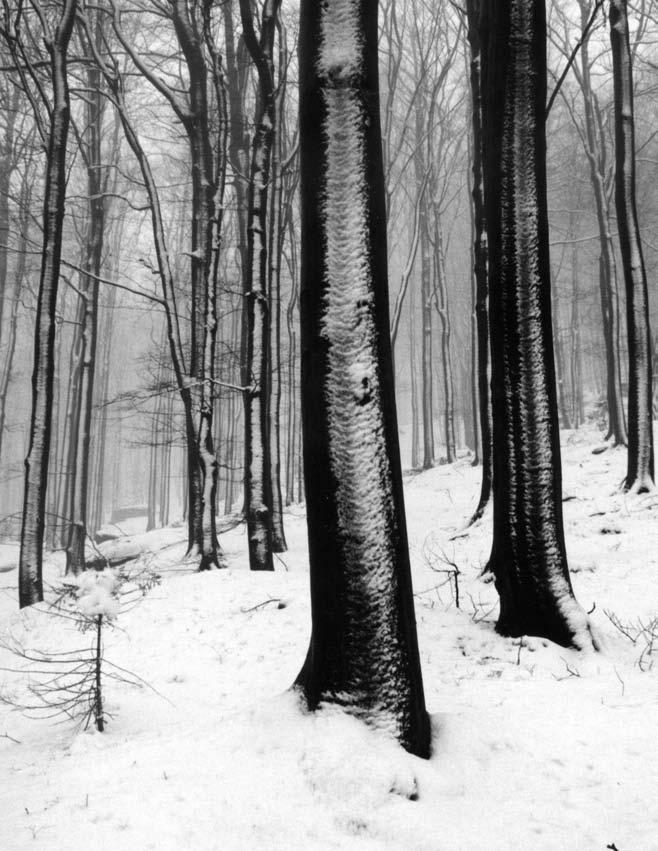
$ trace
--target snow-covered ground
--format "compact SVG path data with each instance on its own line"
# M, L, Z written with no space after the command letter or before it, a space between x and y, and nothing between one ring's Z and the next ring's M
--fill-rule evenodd
M610 623L606 610L625 623L648 625L658 614L658 496L624 497L618 490L626 462L623 450L591 455L599 436L586 430L563 434L565 515L568 550L576 595L590 615L603 651L586 657L536 640L509 640L494 634L496 590L478 578L490 546L490 516L468 531L463 528L477 501L480 473L465 460L407 478L405 487L426 698L434 722L433 756L428 762L414 758L356 721L331 710L304 715L289 689L306 653L310 625L304 512L296 506L285 515L290 550L279 559L275 574L252 574L247 570L245 533L242 526L221 536L230 569L198 575L183 564L182 528L142 536L149 564L161 572L163 581L106 633L105 657L142 678L150 685L139 689L109 680L106 685L109 719L106 732L75 733L70 724L30 718L0 705L0 849L167 851L338 849L426 849L430 851L601 851L613 845L620 851L658 850L658 735L658 670L653 670L643 637L634 645ZM0 625L3 633L41 650L60 651L90 644L91 637L44 610L16 611L15 546L0 550ZM26 676L1 672L2 696L18 702L25 699ZM459 610L449 580L447 560L459 567ZM48 564L48 578L55 583L63 566L59 557ZM0 666L15 667L18 660L0 650Z

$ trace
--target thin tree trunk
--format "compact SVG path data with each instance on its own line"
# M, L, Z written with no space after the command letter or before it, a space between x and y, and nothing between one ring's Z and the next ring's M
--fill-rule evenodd
M250 0L239 0L245 43L255 63L258 77L258 92L248 194L247 247L248 256L243 278L247 312L247 335L244 368L244 384L250 388L244 393L245 413L245 512L247 522L250 568L254 570L273 570L272 551L272 493L269 413L271 378L271 294L268 290L267 262L268 200L276 110L273 70L273 42L280 0L266 0L262 8L259 39L255 34Z
M105 193L107 186L108 172L102 168L102 128L104 100L100 89L101 73L96 66L90 65L87 72L86 115L86 133L82 140L83 154L87 172L88 218L83 269L87 272L80 277L80 290L82 321L80 332L81 353L80 382L76 429L70 433L76 456L72 474L71 506L66 553L66 573L79 574L85 567L85 546L87 531L89 468L96 359L98 311L98 278L100 274L104 242L105 216ZM93 32L96 48L100 51L103 37L100 14L96 12Z
M412 429L411 462L412 469L417 470L420 465L420 422L418 406L418 389L417 370L415 301L412 290L409 301L410 365L411 399Z
M638 222L635 186L635 144L632 63L630 49L626 0L610 0L610 26L613 64L616 168L615 195L618 227L626 293L629 372L628 417L628 459L624 489L639 493L650 491L654 486L654 463L652 393L652 361L647 279Z
M279 43L279 80L277 89L275 117L276 122L272 147L271 182L268 240L268 290L270 294L271 379L270 420L270 456L272 511L272 548L275 553L285 552L287 548L283 520L283 503L281 485L281 341L281 307L282 203L282 149L283 109L285 101L285 76L288 63L283 24L278 23L277 28Z
M26 468L19 568L19 606L27 606L43 600L42 557L53 398L55 320L60 264L66 188L66 151L70 117L70 104L67 74L67 53L77 7L77 0L65 0L54 36L48 44L51 64L53 95L44 198L42 262L36 312L34 362L32 381L32 404L28 453L25 463Z
M421 263L421 396L423 452L422 469L426 470L433 466L435 450L434 443L432 375L432 300L430 251L426 201L422 200L419 225L420 231Z
M434 215L436 229L434 251L435 256L434 269L434 289L433 296L435 305L441 324L442 376L444 396L444 430L447 463L452 463L456 458L456 445L454 411L454 390L451 351L450 352L451 329L447 292L445 260L441 227L438 209L435 206Z
M29 164L26 169L21 185L19 199L19 216L18 221L20 233L17 249L17 262L13 277L13 287L4 289L4 300L3 311L6 312L7 293L10 292L11 304L7 328L2 330L2 343L5 348L3 363L0 369L0 459L4 443L8 392L11 381L16 349L18 320L18 314L20 303L20 297L25 277L26 261L29 240L30 204L32 193L32 188L29 179L30 173ZM0 238L6 238L6 233L4 237L0 233Z
M574 248L572 255L572 283L571 324L572 341L571 360L572 413L572 419L575 429L584 423L585 416L584 411L583 387L582 351L579 299L577 284L578 280L578 251Z
M606 366L606 390L609 426L606 438L612 441L614 445L625 445L627 441L622 395L620 368L618 353L619 321L616 288L616 271L610 221L609 205L605 184L605 137L600 129L601 119L591 81L588 36L582 41L580 79L583 94L586 137L586 153L588 160L596 210L600 241L599 282ZM589 16L589 3L581 0L580 4L582 29L586 27Z
M553 289L554 296L553 323L553 333L555 356L556 382L557 386L558 409L560 424L561 428L570 429L572 426L566 399L565 382L565 372L561 330L560 327L560 302L557 282Z

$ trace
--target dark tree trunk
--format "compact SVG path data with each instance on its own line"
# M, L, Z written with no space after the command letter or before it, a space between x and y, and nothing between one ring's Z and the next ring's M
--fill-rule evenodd
M66 0L54 36L47 46L50 56L53 92L53 99L47 159L43 215L43 247L35 326L34 368L32 378L32 406L28 454L25 463L26 470L19 570L19 605L23 607L43 600L42 557L53 398L55 322L66 189L66 151L70 117L70 104L67 74L67 53L77 7L76 0Z
M191 343L190 374L193 380L192 393L194 421L188 433L194 444L189 456L195 463L190 489L190 524L193 534L193 548L200 556L199 570L220 566L221 556L216 529L218 467L213 442L213 422L215 387L215 353L217 329L217 261L221 238L226 142L223 91L218 83L219 67L210 68L204 52L204 36L215 62L207 17L202 22L198 8L180 0L172 2L172 19L185 60L189 77L189 109L184 113L183 122L190 147L192 182L192 217L190 265L191 289ZM212 150L209 117L208 80L211 73L217 85L219 123L219 142L215 157Z
M479 423L481 439L482 477L480 495L471 523L481 517L491 498L493 471L491 407L489 383L489 346L486 219L485 214L484 197L481 70L480 18L481 0L467 0L468 37L470 48L470 71L472 138L472 210L474 237L473 244L473 273L475 281L474 317L477 341L477 392L479 408Z
M434 214L435 227L434 246L434 279L433 296L435 305L441 325L441 360L444 403L444 434L447 463L452 463L456 458L456 441L454 415L454 389L451 350L450 344L451 336L451 327L447 289L445 261L442 232L438 207L435 205Z
M428 757L430 745L417 642L404 513L389 330L385 198L380 134L377 53L377 1L304 0L301 9L300 54L300 121L302 192L302 396L305 477L311 570L312 636L308 656L297 681L311 709L323 702L333 702L396 737L410 752Z
M251 0L239 0L245 43L255 63L258 77L258 92L247 205L247 262L243 274L246 312L246 340L244 364L244 384L249 387L244 394L245 416L245 512L247 521L250 569L255 570L273 570L272 549L272 492L270 430L271 340L271 294L268 289L267 261L268 199L276 110L273 71L273 45L279 0L265 2L262 9L259 39L255 35Z
M654 486L654 464L652 394L652 360L647 281L637 214L635 184L635 144L632 65L629 38L626 0L610 0L609 12L613 63L616 167L615 194L618 227L626 294L629 371L628 416L628 460L625 489L638 493L650 491Z
M574 598L567 565L561 503L561 467L551 320L545 145L546 63L545 9L542 0L511 0L503 4L485 0L483 26L483 92L485 143L485 181L489 261L490 329L491 334L494 470L494 533L490 565L501 601L497 630L506 636L541 635L565 646L592 647L587 618Z
M566 398L565 381L565 372L561 330L560 325L560 301L556 282L553 291L554 295L553 304L553 335L555 355L555 362L558 408L560 427L566 429L570 429L572 425Z

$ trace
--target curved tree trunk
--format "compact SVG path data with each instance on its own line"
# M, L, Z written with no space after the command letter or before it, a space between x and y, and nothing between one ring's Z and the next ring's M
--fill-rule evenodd
M613 63L616 167L615 193L618 227L626 293L629 370L628 421L628 460L625 489L640 493L652 490L654 485L654 465L652 391L652 359L647 280L639 230L635 192L635 147L632 64L630 51L626 0L610 0L610 26Z
M26 470L19 570L19 605L23 607L43 600L42 558L47 480L53 400L55 321L60 264L66 188L66 153L70 116L70 102L67 75L67 54L77 7L76 0L66 0L53 38L47 45L50 54L53 94L44 197L42 262L36 312L34 362L32 378L32 406L28 454L25 463Z
M542 0L511 0L503 4L486 0L483 33L483 73L487 223L489 247L489 275L494 457L494 535L490 564L501 601L497 630L504 635L541 635L565 646L592 647L587 618L573 595L566 559L561 502L561 465L552 338L545 146L546 63L545 9Z
M397 738L408 750L424 757L429 754L429 726L424 701L416 633L404 513L389 330L385 201L379 119L376 0L303 0L301 14L300 51L300 125L302 185L302 385L305 477L311 572L312 636L308 655L297 682L312 710L323 702L335 703Z

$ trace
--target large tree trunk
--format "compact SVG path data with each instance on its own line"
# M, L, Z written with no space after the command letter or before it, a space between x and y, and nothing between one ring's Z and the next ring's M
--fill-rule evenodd
M489 259L490 328L491 333L494 469L494 535L490 564L501 600L497 630L504 635L538 634L565 646L592 647L587 618L574 598L567 565L561 503L561 467L551 320L545 134L546 71L545 10L542 0L510 0L504 4L485 0L483 28L483 75L485 147L485 181Z
M380 135L377 54L377 3L373 0L306 0L302 3L300 42L300 125L302 184L302 383L305 477L311 572L312 636L308 655L297 682L311 708L331 701L396 737L409 751L425 757L429 752L429 725L425 708L417 643L405 525L389 330L385 199Z
M615 195L618 227L626 293L629 370L628 415L628 459L625 489L640 493L652 490L654 485L654 455L652 421L652 359L647 280L639 229L635 192L635 146L632 63L630 51L626 0L610 0L610 25L613 63L616 167Z
M42 262L37 303L35 330L34 366L32 378L32 405L28 454L25 463L26 468L19 568L19 605L23 607L43 600L42 561L46 494L53 398L55 321L66 191L66 151L70 117L70 104L67 74L67 53L77 7L77 0L66 0L53 38L47 45L50 54L53 94L44 197Z

